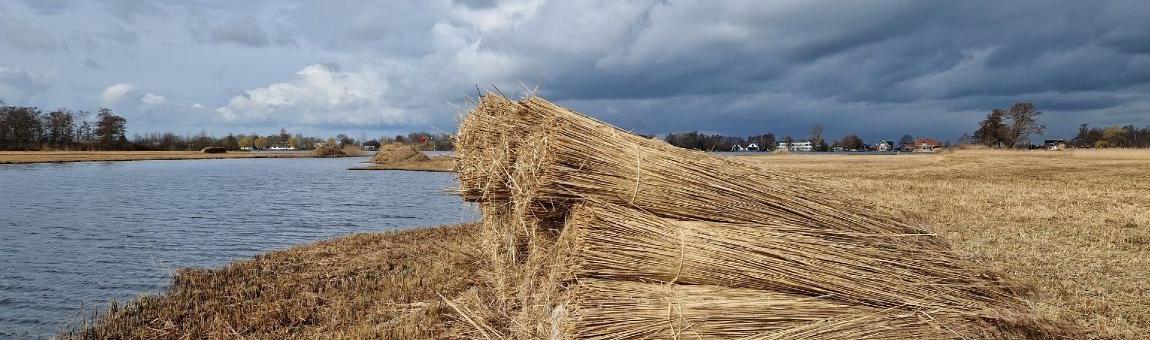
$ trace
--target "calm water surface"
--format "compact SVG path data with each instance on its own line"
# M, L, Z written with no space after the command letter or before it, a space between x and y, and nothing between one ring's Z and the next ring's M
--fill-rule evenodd
M166 287L175 268L191 266L216 267L266 251L357 232L383 231L477 220L476 209L446 192L457 184L452 173L351 171L345 170L366 158L332 159L244 159L0 165L0 339L16 336L49 337L66 324L73 323L112 300L125 301L143 293L156 293Z

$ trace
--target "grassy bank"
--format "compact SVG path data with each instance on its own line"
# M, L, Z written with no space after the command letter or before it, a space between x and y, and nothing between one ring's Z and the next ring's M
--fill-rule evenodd
M400 339L429 338L444 335L454 323L449 310L436 295L456 296L472 284L472 251L466 248L475 243L476 227L465 225L378 234L361 234L268 253L247 261L238 261L218 269L183 269L176 274L166 295L144 297L124 305L114 306L98 316L99 322L75 333L65 334L64 338L103 339L115 338L134 339L208 339L248 337L272 339L298 338L305 339L325 338Z
M204 159L245 158L294 158L311 157L310 153L306 151L278 152L234 152L215 154L202 153L197 151L65 151L0 151L0 164L51 163L105 161L171 160Z
M1139 339L1150 332L1150 246L1150 180L1150 151L1029 152L968 151L914 156L854 156L767 155L736 158L754 165L768 165L807 174L851 194L928 224L961 251L1031 287L1030 302L1045 316L1077 323L1101 338ZM452 298L465 294L476 281L477 232L475 227L460 226L385 234L365 234L277 251L215 270L195 269L179 271L168 294L144 298L104 313L80 337L200 338L249 336L257 338L424 338L451 335L476 336L465 332L473 329L436 295Z

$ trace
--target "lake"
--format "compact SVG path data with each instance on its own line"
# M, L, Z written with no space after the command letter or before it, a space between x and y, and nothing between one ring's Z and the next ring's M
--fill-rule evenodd
M65 326L104 307L109 300L126 301L140 294L161 292L168 285L172 272L181 266L217 267L267 251L358 232L377 232L478 220L477 210L449 192L457 186L454 174L398 171L346 171L367 157L323 159L236 159L0 165L0 339L18 336L49 337Z

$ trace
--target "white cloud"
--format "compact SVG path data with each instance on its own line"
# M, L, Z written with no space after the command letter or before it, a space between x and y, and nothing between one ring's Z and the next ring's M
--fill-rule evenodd
M403 110L393 107L385 100L389 87L381 71L368 67L355 72L340 72L321 64L315 64L304 68L296 74L296 78L289 82L271 84L265 87L244 91L244 94L232 97L227 105L216 110L220 118L226 121L245 123L274 123L300 125L380 125L410 123L423 120L417 115L404 115Z
M114 105L137 88L133 85L128 83L118 83L108 87L101 93L101 98L104 105Z
M157 105L162 104L166 102L166 97L162 96L151 93L146 93L140 100L142 104L151 105Z

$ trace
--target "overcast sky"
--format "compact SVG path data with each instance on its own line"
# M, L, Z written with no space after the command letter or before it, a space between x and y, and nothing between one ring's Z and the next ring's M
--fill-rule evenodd
M129 134L157 131L228 133L270 133L282 127L309 134L389 135L412 130L454 131L466 95L493 84L509 94L522 94L523 84L560 103L637 132L658 134L692 130L745 136L765 132L804 137L812 124L822 124L830 137L856 132L869 141L908 134L953 139L972 130L989 110L1028 100L1038 107L1052 137L1071 137L1080 123L1150 126L1150 1L1118 1L446 1L33 0L0 0L0 98L9 104L90 110L107 106L129 119Z

